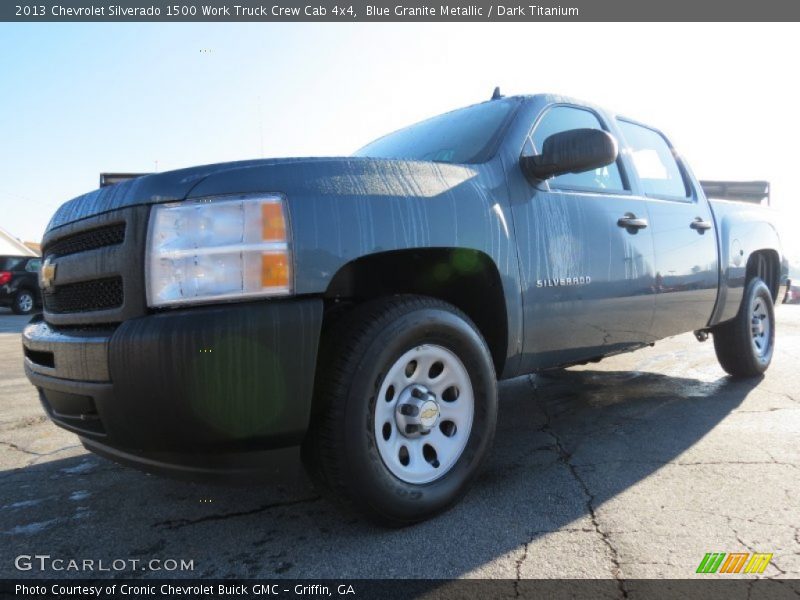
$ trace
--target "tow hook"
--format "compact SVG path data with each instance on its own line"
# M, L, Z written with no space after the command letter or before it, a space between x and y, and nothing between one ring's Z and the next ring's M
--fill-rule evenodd
M709 330L705 329L699 329L701 330L696 330L695 329L694 334L696 338L699 342L706 342L709 336Z

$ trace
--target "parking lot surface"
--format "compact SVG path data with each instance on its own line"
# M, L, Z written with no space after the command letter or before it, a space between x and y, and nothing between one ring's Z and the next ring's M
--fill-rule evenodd
M146 569L115 574L133 577L287 577L296 578L393 577L590 578L691 578L704 555L710 552L761 552L775 555L761 577L795 578L800 577L800 306L780 306L775 359L765 378L755 381L733 381L718 367L711 342L699 343L689 334L595 364L502 383L499 428L489 463L463 503L433 521L400 530L378 529L322 500L304 480L289 486L229 487L176 481L140 473L86 453L75 437L46 420L34 390L24 376L19 333L27 319L0 313L0 577L110 577L114 572L17 571L16 556L42 554L67 560L189 560L193 570L167 573Z

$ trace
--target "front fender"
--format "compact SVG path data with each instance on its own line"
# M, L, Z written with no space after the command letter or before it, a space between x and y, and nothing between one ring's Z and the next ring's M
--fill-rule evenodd
M518 264L505 176L499 158L481 165L455 165L427 162L353 158L299 159L249 166L210 176L192 190L192 197L215 195L235 189L237 193L280 192L287 198L292 235L296 294L319 295L325 292L338 271L352 261L374 254L400 250L431 248L460 248L480 251L490 257L500 274L507 311L509 357L518 354L521 347L522 314Z

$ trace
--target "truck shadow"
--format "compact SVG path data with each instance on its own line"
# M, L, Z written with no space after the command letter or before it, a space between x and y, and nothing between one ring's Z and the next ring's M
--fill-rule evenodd
M20 576L13 566L15 555L39 552L64 558L125 559L192 559L194 570L168 574L180 577L291 577L295 578L396 577L443 578L468 574L544 535L569 528L574 522L585 528L602 505L676 459L737 408L756 384L723 378L710 382L646 372L568 370L542 376L521 378L502 384L500 422L490 462L463 503L434 520L401 530L380 529L340 511L317 495L304 480L292 486L235 488L187 483L142 474L85 453L72 458L33 457L31 466L0 473L0 577ZM103 573L29 571L24 576L108 576ZM164 572L124 572L131 577L164 576Z

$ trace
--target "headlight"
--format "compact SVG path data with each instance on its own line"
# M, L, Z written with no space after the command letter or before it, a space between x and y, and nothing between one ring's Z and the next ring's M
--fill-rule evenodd
M146 263L147 298L149 306L154 307L264 296L285 295L291 293L292 276L286 210L282 197L275 195L193 200L174 204L156 205L152 210L148 235Z

